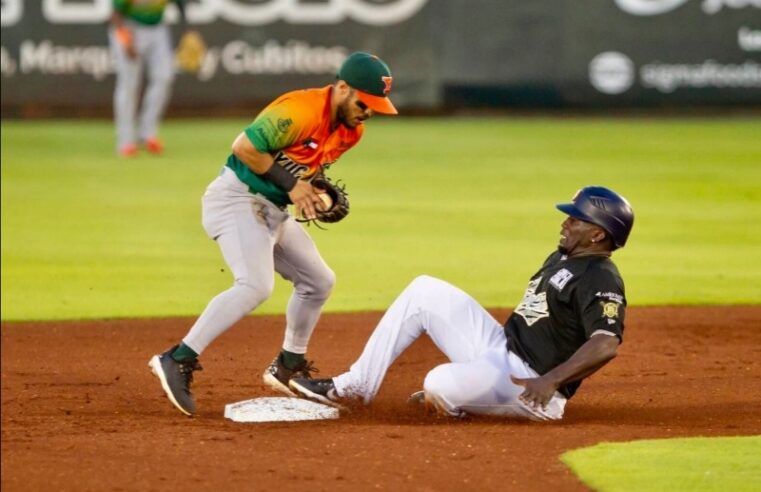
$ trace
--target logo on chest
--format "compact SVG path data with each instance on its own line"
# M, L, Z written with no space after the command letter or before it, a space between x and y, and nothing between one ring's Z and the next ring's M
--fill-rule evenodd
M568 270L564 268L558 271L550 278L549 283L553 286L560 292L571 279L574 275Z
M549 312L546 297L546 292L536 293L538 287L542 277L530 281L520 304L516 307L515 312L524 318L528 326L531 326L539 320L549 316Z

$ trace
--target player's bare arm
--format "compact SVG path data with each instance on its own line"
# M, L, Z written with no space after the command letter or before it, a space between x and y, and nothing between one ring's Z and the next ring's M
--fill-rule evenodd
M251 142L244 132L241 132L232 144L232 152L257 175L265 176L288 192L289 197L298 210L303 210L305 219L313 220L316 216L315 205L323 203L313 188L307 181L299 180L280 167L275 165L273 156L268 153L260 152ZM281 173L273 176L267 173ZM287 172L288 176L281 174Z
M615 358L619 341L617 337L604 334L594 335L576 351L573 356L547 373L540 377L523 379L510 376L514 383L525 387L524 392L520 395L520 399L527 404L544 408L551 399L558 388L565 384L586 378Z
M232 144L232 152L255 173L259 175L265 174L271 167L274 162L273 156L268 153L260 152L250 141L244 132L241 132Z

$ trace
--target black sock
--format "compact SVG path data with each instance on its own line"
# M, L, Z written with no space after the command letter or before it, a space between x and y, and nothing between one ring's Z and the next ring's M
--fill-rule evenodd
M176 361L181 362L187 360L198 358L198 354L189 347L183 343L179 345L170 356Z
M305 354L299 354L293 353L282 349L281 354L282 360L285 367L289 369L293 369L304 363L305 358Z

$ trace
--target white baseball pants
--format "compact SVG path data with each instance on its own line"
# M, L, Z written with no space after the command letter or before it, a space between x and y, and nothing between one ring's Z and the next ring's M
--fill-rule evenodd
M129 144L136 144L138 140L142 141L157 136L159 123L169 100L175 72L173 52L169 27L164 24L149 26L129 21L125 21L133 35L134 45L138 55L136 59L129 58L124 48L116 39L113 28L109 29L109 39L116 66L116 83L113 104L117 138L117 150ZM140 111L138 123L136 125L136 114L138 107L141 81L144 66L147 70L147 85Z
M262 197L252 194L244 183L240 181L232 170L224 166L222 173L208 187L203 198L203 225L208 235L217 242L224 258L234 277L234 285L212 299L184 339L184 343L199 354L217 337L271 296L275 271L294 284L294 291L287 306L285 338L283 348L290 352L304 354L322 308L329 296L335 283L335 275L321 257L313 241L301 225L285 210L281 209Z
M452 416L472 414L518 417L536 420L554 420L562 418L566 400L564 396L556 392L546 409L532 408L518 399L524 388L511 383L510 375L525 378L539 377L537 373L515 354L507 350L503 327L471 297L461 290L441 280L427 276L421 276L414 280L395 300L384 315L368 341L361 355L348 372L333 378L338 396L361 397L366 404L375 397L390 365L419 336L426 333L451 362L436 367L427 374L424 381L425 396L440 410Z

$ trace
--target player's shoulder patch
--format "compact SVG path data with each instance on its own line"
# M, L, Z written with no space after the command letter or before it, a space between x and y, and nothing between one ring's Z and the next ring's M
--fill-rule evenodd
M278 130L282 133L286 133L290 127L293 123L293 119L291 118L278 118L277 122L277 126Z
M602 301L600 302L602 309L602 317L609 318L618 318L619 314L619 308L620 304L615 302L608 302Z
M559 291L561 291L574 276L572 272L565 268L563 268L558 271L550 278L549 283Z

